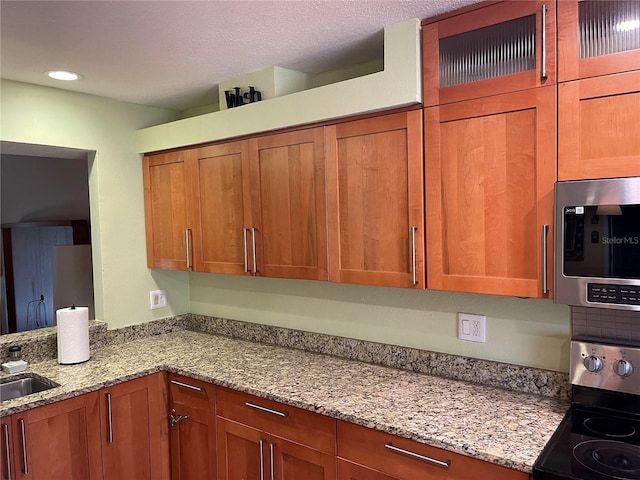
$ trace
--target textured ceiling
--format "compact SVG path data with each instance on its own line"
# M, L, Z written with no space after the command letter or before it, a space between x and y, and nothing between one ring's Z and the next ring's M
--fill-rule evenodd
M383 26L414 18L426 18L473 3L479 0L397 0L207 1L22 1L0 0L0 71L2 78L87 93L135 103L181 110L218 102L217 84L274 65L310 73L317 73L362 63L382 57ZM48 79L42 72L53 69L65 69L81 73L85 78L79 82L63 83Z

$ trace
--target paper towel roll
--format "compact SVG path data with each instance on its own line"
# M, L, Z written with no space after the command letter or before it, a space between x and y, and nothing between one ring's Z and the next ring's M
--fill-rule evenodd
M88 311L88 307L71 307L56 310L57 329L58 364L74 364L84 362L90 359L89 342Z

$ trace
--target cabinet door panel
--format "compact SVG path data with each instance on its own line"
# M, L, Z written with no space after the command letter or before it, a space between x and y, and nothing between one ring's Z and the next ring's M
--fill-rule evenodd
M93 393L30 410L13 416L15 473L18 479L58 480L62 478L72 480L101 479L100 428L98 417L98 395ZM23 439L27 450L23 449Z
M172 480L216 480L216 453L215 416L211 413L182 406L176 405L176 415L184 415L188 417L180 422L171 432Z
M553 86L528 91L425 109L425 148L427 189L428 288L437 289L536 297L546 297L551 293L543 293L544 268L550 268L551 258L542 259L542 227L547 224L551 228L553 216L553 189L555 178L555 93ZM552 275L547 271L549 286ZM554 237L549 233L546 241Z
M247 142L234 142L199 149L190 173L193 194L198 196L197 207L193 217L195 266L196 271L213 273L244 274L245 269L247 241L243 229L251 227L249 176L249 155Z
M338 458L337 463L337 480L399 480L398 478L390 476L366 467Z
M556 83L555 64L556 12L555 2L537 1L512 1L489 5L473 11L431 23L426 20L422 30L423 52L423 102L425 106L443 104L504 93L519 91ZM547 75L543 75L543 63ZM543 60L543 45L546 46Z
M640 124L640 71L563 83L559 87L559 125L558 176L560 180L636 176L640 175L640 136L637 129Z
M640 5L637 1L599 2L586 2L575 0L563 0L557 3L558 13L558 81L566 81L611 74L640 69L640 36L637 29L629 28L639 19ZM579 9L583 9L583 24L581 29ZM601 79L605 84L608 80ZM625 22L631 22L625 27Z
M9 480L16 477L14 462L14 453L12 423L12 416L1 418L0 427L0 436L1 440L0 449L0 478L3 480Z
M170 411L174 410L174 418L184 416L171 430L171 460L172 480L213 480L217 479L216 462L215 397L214 387L209 383L171 373L169 377L170 403Z
M285 480L295 480L299 479L312 480L335 480L336 476L336 472L335 455L329 455L307 447L275 437L270 437L270 448L273 444L276 479Z
M191 149L177 152L148 156L144 157L144 171L145 208L147 247L147 263L149 268L157 268L179 270L188 270L190 266L187 257L186 229L189 228L189 202L187 198L187 184L186 165L187 159L192 153Z
M259 431L241 424L217 417L218 457L218 480L257 480L261 478L261 468L264 473L263 454L261 450L265 435Z
M101 391L102 445L104 480L128 478L139 480L150 479L169 479L168 421L166 417L167 405L165 374L155 374L119 384Z
M330 280L337 282L420 288L424 288L423 241L423 175L420 132L421 120L419 110L347 123L327 127L328 208L329 224ZM415 242L415 257L411 250L413 226Z
M253 218L258 230L259 249L258 269L261 276L327 280L325 167L324 169L324 137L322 127L255 139L251 141L252 169Z

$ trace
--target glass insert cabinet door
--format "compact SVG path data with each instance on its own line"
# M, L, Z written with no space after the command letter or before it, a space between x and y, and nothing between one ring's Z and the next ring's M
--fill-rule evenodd
M640 69L640 2L636 0L600 0L566 1L558 2L558 48L559 66L558 71L559 81L567 81Z
M555 65L556 19L555 2L519 1L502 3L488 6L455 16L431 22L427 20L423 24L423 38L424 102L425 106L447 103L533 88L555 83Z

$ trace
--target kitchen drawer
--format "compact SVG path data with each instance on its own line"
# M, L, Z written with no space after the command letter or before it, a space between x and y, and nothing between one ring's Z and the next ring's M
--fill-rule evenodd
M477 480L481 479L502 480L529 480L527 474L438 448L338 420L337 425L338 457L342 458L403 480L419 479L424 480ZM421 459L411 454L416 454L425 458ZM406 453L389 448L400 449Z
M301 444L305 445L322 452L335 455L336 420L319 414L247 394L223 388L216 388L216 402L217 415L249 426L264 432Z
M193 409L204 410L212 413L215 412L215 399L214 386L210 383L171 373L169 375L169 386L171 403L186 405Z

